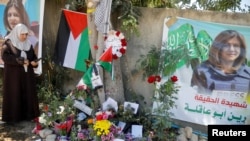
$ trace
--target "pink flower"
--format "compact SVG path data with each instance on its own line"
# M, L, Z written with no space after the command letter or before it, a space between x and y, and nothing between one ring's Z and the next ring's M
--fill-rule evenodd
M77 137L78 135L78 139L85 139L84 136L84 134L80 132L81 133L78 133Z

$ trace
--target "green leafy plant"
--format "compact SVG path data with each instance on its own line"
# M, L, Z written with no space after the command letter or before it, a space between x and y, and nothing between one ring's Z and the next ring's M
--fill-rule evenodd
M179 87L175 82L179 79L175 76L170 77L177 68L176 64L177 64L180 58L181 50L174 50L179 54L174 54L173 49L170 54L170 50L158 50L154 45L147 55L142 55L140 59L137 62L138 67L139 65L140 70L143 70L143 77L148 76L148 83L152 83L155 84L155 93L153 96L154 109L153 107L151 118L152 122L152 130L155 134L154 139L152 140L163 141L168 140L174 137L175 133L174 135L170 130L172 125L171 113L168 111L175 106L175 100L177 99L176 95L179 91ZM183 54L181 57L185 57ZM156 74L161 74L162 76Z
M60 99L60 98L65 96L64 91L62 88L65 82L71 80L70 76L69 75L69 70L68 70L65 68L54 64L52 60L52 58L50 54L50 49L48 46L46 49L46 57L44 57L43 62L43 64L44 70L48 70L40 76L39 79L37 86L38 88L38 96L40 103L44 103L46 104L51 102L51 101Z
M155 131L157 140L162 141L173 137L174 136L170 134L166 134L166 131L170 131L168 130L171 129L172 124L171 113L168 111L172 108L175 107L175 100L177 99L176 94L178 94L179 89L180 87L176 84L174 83L179 80L178 79L176 76L173 76L169 78L159 86L156 88L156 92L154 96L153 97L154 105L153 112L152 110L154 117L153 115L152 129Z
M138 69L143 71L143 79L144 79L149 76L154 74L158 73L160 57L161 52L160 50L155 47L157 46L152 46L150 51L145 55L140 55L140 60L139 58L136 62L136 68L138 68Z

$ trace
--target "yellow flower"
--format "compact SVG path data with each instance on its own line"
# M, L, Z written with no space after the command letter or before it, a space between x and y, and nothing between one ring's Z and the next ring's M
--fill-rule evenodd
M111 123L109 120L99 120L97 121L96 121L93 127L95 131L96 131L98 136L104 135L108 135L110 131L109 130L112 124Z

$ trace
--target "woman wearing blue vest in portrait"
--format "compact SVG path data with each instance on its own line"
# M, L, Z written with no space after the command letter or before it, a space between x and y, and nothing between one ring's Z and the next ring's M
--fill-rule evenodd
M213 90L226 91L235 91L240 92L249 93L250 89L250 67L246 65L247 60L246 55L246 48L247 50L245 39L243 35L238 32L234 30L225 30L218 34L214 40L211 46L208 59L197 66L194 70L193 75L191 81L191 86L196 87L198 91L198 93L203 94L212 94Z

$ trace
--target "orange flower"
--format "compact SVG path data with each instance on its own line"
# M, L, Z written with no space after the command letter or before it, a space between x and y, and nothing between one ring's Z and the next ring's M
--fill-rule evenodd
M45 105L43 108L45 112L47 112L49 108L48 105Z
M87 122L89 124L93 124L94 120L95 119L90 118L92 119L88 119Z

